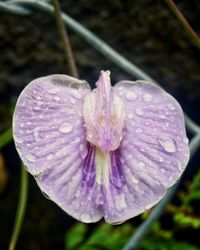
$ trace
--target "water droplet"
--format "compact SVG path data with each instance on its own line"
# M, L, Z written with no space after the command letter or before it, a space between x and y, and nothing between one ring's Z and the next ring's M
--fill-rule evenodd
M180 171L183 171L183 167L180 161L177 160L177 166Z
M98 205L102 205L104 203L104 199L102 194L100 193L97 195L96 202Z
M55 96L54 99L55 101L59 101L60 99L60 97L59 96Z
M166 116L162 114L158 116L160 117L158 118L165 119L166 119Z
M49 160L53 159L53 154L49 154L47 157L47 160Z
M43 196L47 199L51 200L50 196L48 195L43 191L42 192Z
M81 94L77 91L75 91L74 93L73 91L73 96L79 99L81 98Z
M77 101L73 98L70 98L69 102L70 100L70 103L75 104L76 102Z
M139 181L136 177L132 176L132 178L131 178L134 184L138 184L139 182Z
M144 168L145 167L145 163L141 161L138 162L138 167L140 168Z
M151 95L147 93L143 95L143 98L145 102L150 102L152 99L152 95Z
M169 153L173 153L176 152L176 145L174 140L170 138L164 138L160 140L159 141L159 142L162 147L165 151Z
M116 196L115 201L115 203L117 210L121 211L127 208L127 204L123 195L118 195L120 196Z
M183 140L184 143L187 144L189 143L189 140L186 136Z
M39 106L34 106L33 109L37 111L41 109L41 107Z
M35 162L36 160L36 159L35 155L31 154L28 154L26 157L27 160L31 162Z
M167 107L171 110L175 110L175 106L171 103L170 103L166 105L168 106Z
M50 88L48 91L48 93L53 94L59 93L60 92L60 88L58 87L53 87L54 88Z
M144 113L144 111L138 108L139 109L135 109L137 110L135 111L137 115L142 116Z
M67 122L64 122L60 125L59 130L60 132L64 133L68 133L72 131L72 125L71 124Z
M79 147L80 153L81 158L84 159L85 159L86 155L87 157L88 151L86 146L81 144Z
M129 113L127 117L129 118L127 119L132 119L133 118L133 114L131 113Z
M161 168L160 170L164 175L166 172L167 171L163 168Z
M141 128L137 128L136 131L136 133L142 133L142 129Z
M132 91L128 91L125 96L127 100L131 100L130 101L136 100L137 96L137 94L136 93Z
M15 135L14 138L17 143L19 143L19 144L24 142L23 138L19 137Z
M36 96L36 98L37 100L41 100L42 99L41 96Z
M40 136L39 132L40 134L40 129L41 128L37 127L33 130L35 141L37 142L41 140Z
M23 128L25 124L22 122L20 124L21 129L22 128Z
M86 222L84 223L89 223L93 220L91 220L91 216L88 214L83 214L81 217L81 221Z
M80 190L77 190L75 193L75 197L78 198L79 197L81 193Z

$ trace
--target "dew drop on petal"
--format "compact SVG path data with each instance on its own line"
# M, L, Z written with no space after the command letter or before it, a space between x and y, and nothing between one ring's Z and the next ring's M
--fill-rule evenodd
M133 115L134 114L130 113L127 115L128 119L132 119L133 117Z
M166 105L168 106L167 107L171 110L175 110L175 106L171 103L170 103Z
M123 195L118 195L120 196L116 196L115 203L117 210L121 211L127 208L127 204Z
M171 153L177 152L176 151L176 145L173 139L169 138L162 138L164 139L160 139L159 142L161 146L166 152Z
M69 102L70 100L70 103L75 104L76 102L77 101L73 98L70 98Z
M60 99L60 97L59 96L55 96L54 99L55 101L59 101Z
M183 140L184 143L187 144L189 143L189 140L186 136Z
M60 125L59 130L60 132L64 133L68 133L72 131L72 125L71 124L67 122L64 122Z
M139 182L139 181L136 177L132 176L132 178L131 178L133 183L136 184L140 183Z
M136 93L132 91L128 91L125 96L127 100L133 101L134 100L137 98L137 94Z
M180 171L183 171L183 167L180 161L177 160L177 166Z
M142 133L142 129L141 128L137 128L136 131L136 133Z
M47 160L52 160L53 158L53 154L50 154L47 156Z
M87 147L81 144L79 147L80 153L81 158L84 159L85 159L86 155L87 157L88 151Z
M97 195L96 202L98 205L102 205L104 202L104 198L102 194L100 193Z
M142 116L144 113L144 111L138 108L139 109L135 109L137 110L135 111L137 115Z
M140 168L144 168L145 167L145 163L141 161L138 162L138 167Z
M22 128L26 125L22 122L20 124L21 129Z
M50 88L48 91L48 93L53 94L59 93L60 92L60 88L58 87L53 87L54 88Z
M81 193L79 189L75 192L75 197L78 198L79 197Z
M41 140L40 136L39 132L40 134L40 128L38 127L36 127L33 132L34 134L35 141L37 142Z
M81 221L86 222L84 223L89 223L93 220L91 220L91 216L88 214L83 214L81 217Z
M147 93L143 95L143 98L145 102L150 102L152 99L152 95L151 95Z
M164 175L166 172L167 171L163 168L161 168L160 170Z
M27 160L31 162L35 162L36 161L36 157L32 154L28 154L26 157Z

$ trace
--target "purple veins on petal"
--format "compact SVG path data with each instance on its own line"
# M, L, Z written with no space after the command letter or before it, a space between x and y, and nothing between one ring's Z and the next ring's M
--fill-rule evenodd
M13 135L18 153L26 165L29 172L34 175L41 190L45 193L66 212L73 217L86 223L95 222L104 217L107 222L113 224L118 224L141 213L156 204L164 195L167 189L177 181L185 168L189 159L188 141L184 125L183 113L177 101L170 95L160 88L144 81L122 81L112 87L110 81L110 71L102 71L96 84L97 88L91 91L89 86L86 82L64 75L54 75L37 79L29 84L22 92L17 102L13 119Z

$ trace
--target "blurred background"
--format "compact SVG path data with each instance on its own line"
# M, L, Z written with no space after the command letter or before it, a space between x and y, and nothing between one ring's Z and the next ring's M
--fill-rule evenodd
M92 31L120 53L138 66L155 79L178 100L186 113L196 122L200 125L200 50L193 43L164 0L125 0L100 0L62 0L61 9ZM26 85L35 78L56 73L68 74L69 72L64 61L63 51L56 27L54 18L44 13L38 11L27 17L8 14L0 12L0 134L11 126L12 115L18 95ZM36 185L34 178L30 177L29 195L25 218L16 249L26 250L67 249L97 250L102 249L121 249L128 241L140 223L148 217L149 211L118 226L107 225L103 221L90 225L77 222L66 214L51 201L45 198ZM197 152L185 171L183 180L176 195L170 204L168 204L160 220L155 222L147 236L139 243L137 250L200 250L200 152ZM20 176L20 161L12 141L0 150L0 249L7 249L13 226L18 201ZM123 79L136 80L128 74L106 59L75 33L70 30L68 32L81 79L86 79L93 87L100 70L105 69L111 70L113 83ZM197 34L200 34L199 16L200 12L200 0L176 0L176 5L186 18Z

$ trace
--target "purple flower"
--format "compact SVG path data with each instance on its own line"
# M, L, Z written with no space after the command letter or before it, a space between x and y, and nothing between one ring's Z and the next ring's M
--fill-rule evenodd
M167 189L176 182L184 170L189 158L188 140L185 131L183 113L181 107L173 97L160 88L145 81L122 81L112 87L110 83L110 71L102 71L96 84L97 88L92 91L86 82L64 75L53 75L36 79L25 88L18 99L13 120L13 135L18 152L30 173L34 175L39 186L49 197L71 216L83 222L89 223L99 221L103 216L107 222L113 224L120 223L141 213L155 205L164 195Z

